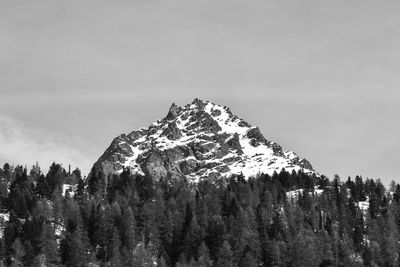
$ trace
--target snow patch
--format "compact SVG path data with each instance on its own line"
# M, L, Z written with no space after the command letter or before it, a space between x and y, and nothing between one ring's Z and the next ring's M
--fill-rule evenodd
M77 185L65 184L63 184L62 187L62 196L65 197L67 192L68 192L70 197L73 197L76 191L77 187Z
M4 212L0 213L0 238L3 238L4 230L8 221L9 221L9 216L10 216L8 212L6 213L2 213Z

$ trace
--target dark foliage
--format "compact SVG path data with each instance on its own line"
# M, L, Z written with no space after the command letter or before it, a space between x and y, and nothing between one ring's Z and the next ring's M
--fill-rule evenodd
M38 166L34 166L30 172L19 166L14 168L6 164L0 171L0 205L3 215L8 214L9 219L0 223L4 230L0 250L3 265L19 266L130 266L213 266L397 266L399 261L400 193L400 185L393 182L388 192L379 180L363 180L361 176L341 182L338 176L332 182L326 177L309 176L303 173L281 171L271 176L264 175L246 180L241 176L235 176L228 179L214 182L203 180L193 185L182 179L165 178L155 182L147 176L132 175L127 168L119 174L106 177L101 172L93 173L89 179L82 179L79 169L67 172L58 164L52 164L47 174L42 174Z

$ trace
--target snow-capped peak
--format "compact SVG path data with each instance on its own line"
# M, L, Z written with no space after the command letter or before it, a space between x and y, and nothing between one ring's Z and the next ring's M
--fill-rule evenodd
M307 173L314 173L310 163L306 160L301 158L294 152L282 150L281 146L264 138L258 127L254 127L245 121L232 114L229 108L220 106L207 101L203 101L196 98L192 103L181 107L175 104L171 106L166 117L150 125L147 129L143 128L126 135L124 134L114 139L111 145L95 164L95 168L101 170L107 174L121 171L123 167L129 167L132 173L147 174L156 179L169 176L176 177L184 176L194 181L209 177L214 178L227 177L233 174L242 174L246 177L254 176L260 173L268 173L279 172L284 168L288 171L297 171L302 170Z

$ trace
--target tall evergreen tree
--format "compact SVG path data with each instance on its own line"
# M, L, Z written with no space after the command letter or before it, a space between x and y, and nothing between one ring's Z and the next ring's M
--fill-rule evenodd
M216 260L217 266L224 267L230 267L235 266L235 265L233 261L233 254L231 248L231 247L227 241L224 241L221 248L219 249L217 254L216 256Z
M111 261L110 262L111 266L120 267L124 266L122 259L121 252L120 253L121 245L120 237L118 229L114 228L113 239L113 245Z

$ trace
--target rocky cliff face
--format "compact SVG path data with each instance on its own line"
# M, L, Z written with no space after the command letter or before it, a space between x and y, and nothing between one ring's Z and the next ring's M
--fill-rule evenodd
M266 139L257 127L254 127L231 113L230 109L205 101L195 99L192 103L182 107L173 104L166 117L152 124L146 129L141 129L127 134L123 134L114 139L109 147L94 165L95 170L100 170L107 174L121 172L124 167L129 167L132 173L146 174L157 180L163 177L185 177L194 182L200 179L216 179L242 173L246 177L254 176L261 172L271 174L275 171L280 172L284 167L287 171L302 170L307 173L315 173L310 163L293 152L283 150L281 146Z

